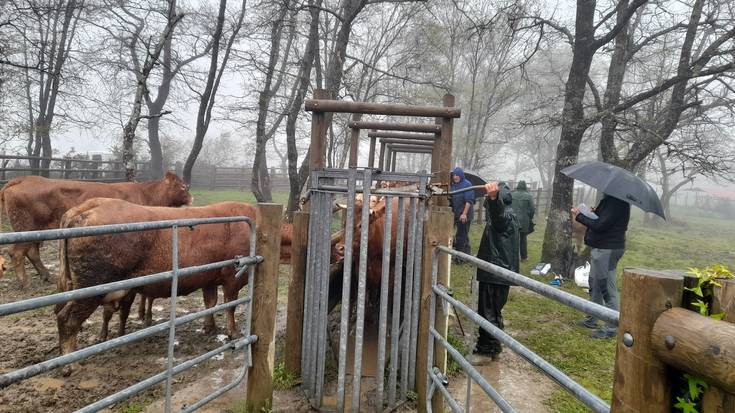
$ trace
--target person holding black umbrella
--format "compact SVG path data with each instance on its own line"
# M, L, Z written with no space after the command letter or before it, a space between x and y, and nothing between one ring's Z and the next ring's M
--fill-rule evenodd
M464 253L471 254L471 249L469 237L469 231L473 216L473 209L475 196L473 191L468 191L451 196L451 202L454 218L454 223L456 230L453 248ZM466 178L462 168L456 167L451 173L452 177L451 190L455 191L473 186Z
M594 187L604 195L597 208L591 211L572 208L573 218L587 227L585 242L591 249L590 292L593 302L604 305L619 312L616 268L625 251L625 234L629 225L631 203L644 211L656 214L665 219L664 211L655 190L641 178L622 168L599 161L594 161L570 166L561 171L566 175ZM609 338L616 335L615 325L608 324L591 335L595 338ZM597 328L597 320L590 316L580 321L575 324L589 328Z

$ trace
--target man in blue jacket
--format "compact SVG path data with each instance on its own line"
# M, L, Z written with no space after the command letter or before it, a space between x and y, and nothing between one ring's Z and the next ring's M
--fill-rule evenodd
M471 255L471 248L468 234L472 220L475 197L474 191L468 191L451 196L451 201L454 218L454 223L456 230L454 244L454 249ZM461 167L457 167L450 173L452 174L451 191L454 191L472 186L472 185L465 177L464 172Z

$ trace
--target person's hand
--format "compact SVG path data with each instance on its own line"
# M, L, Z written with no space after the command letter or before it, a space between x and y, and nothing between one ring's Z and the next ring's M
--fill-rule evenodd
M462 214L460 217L460 222L464 224L467 222L467 216L466 214Z
M499 187L497 182L491 182L487 184L485 184L485 188L487 195L490 199L494 200L496 199L499 192Z
M576 219L580 211L575 207L573 207L572 209L571 207L572 218L573 220L577 220Z

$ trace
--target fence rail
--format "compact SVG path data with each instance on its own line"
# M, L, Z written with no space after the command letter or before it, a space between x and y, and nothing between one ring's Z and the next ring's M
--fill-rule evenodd
M263 261L263 257L256 255L255 223L248 217L221 217L217 218L188 219L131 223L78 228L9 233L0 234L0 245L23 242L36 242L44 240L65 239L87 236L117 234L140 231L172 229L172 270L140 277L0 305L0 317L38 308L101 295L114 291L126 290L163 281L171 280L171 311L169 321L44 361L0 375L0 389L12 384L49 371L78 362L100 353L167 331L169 332L167 366L165 371L82 408L78 412L96 412L162 382L166 382L165 412L171 412L172 377L226 351L245 351L244 363L240 374L229 384L213 392L198 402L181 410L188 413L195 410L242 382L252 364L249 347L258 341L258 336L251 334L251 319L253 312L253 291L255 266ZM178 228L236 222L244 222L251 227L250 256L178 269ZM243 326L244 337L228 342L213 350L177 365L173 364L174 337L176 327L223 310L234 308L239 305L248 305L246 320ZM234 265L237 269L235 277L240 277L248 269L248 292L246 297L180 317L176 316L178 279L211 270Z
M521 275L444 246L438 245L434 250L434 257L432 261L432 290L430 306L427 375L429 390L426 395L426 403L429 407L437 389L455 413L464 411L439 382L434 363L434 344L435 340L457 360L460 353L446 341L441 333L434 328L436 320L436 300L439 299L444 317L448 317L450 305L485 331L536 367L596 413L608 413L611 407L598 397L532 351L491 323L460 301L452 297L448 289L439 283L437 278L439 254L444 254L461 259L472 266L489 272L496 276L547 297L617 326L619 313L566 292L554 288ZM492 386L484 380L479 372L466 361L458 361L461 367L470 378L479 384L481 389L494 401L503 412L514 412L512 408ZM471 393L468 389L467 407L471 401Z

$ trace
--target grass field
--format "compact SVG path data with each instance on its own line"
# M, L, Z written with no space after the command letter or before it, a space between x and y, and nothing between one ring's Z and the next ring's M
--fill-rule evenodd
M520 291L512 291L504 312L508 330L520 341L599 396L609 402L611 398L615 350L615 340L600 341L588 337L589 330L571 326L570 322L582 317L581 313L545 298ZM618 267L620 275L624 267L636 267L659 270L669 269L680 270L720 263L735 267L735 221L710 218L678 216L677 224L657 227L644 226L642 214L634 214L628 231L626 253ZM548 405L551 411L561 413L589 412L586 408L559 387L549 398ZM474 276L474 270L466 266L453 266L452 281L455 294L466 302L470 302L469 292L471 280ZM529 262L522 264L522 273L529 274L532 266L539 261L544 229L544 222L539 222L535 233L529 237ZM472 230L471 239L475 252L479 243L482 228L477 224ZM586 292L567 282L561 289L586 297ZM551 277L538 277L542 281L550 281ZM466 327L470 321L463 321Z
M508 331L520 341L599 396L609 402L611 398L615 349L614 340L599 341L589 338L589 330L570 326L570 322L582 317L580 313L543 297L518 290L513 290L504 311ZM684 215L687 211L679 211L675 224L653 227L643 225L643 214L634 213L627 236L627 246L626 253L619 266L619 274L626 267L637 267L659 270L670 269L686 271L689 267L700 267L719 262L735 268L735 221ZM465 265L452 267L452 286L456 297L467 303L474 302L469 295L474 272L471 267ZM588 412L586 408L559 387L553 394L549 395L548 406L550 411L557 413ZM199 205L227 200L255 201L251 193L235 191L195 191L195 204ZM522 264L522 273L529 274L532 266L539 261L543 235L545 227L543 221L539 218L536 232L529 237L529 261ZM471 236L473 252L477 250L482 229L481 225L473 225ZM586 293L570 282L559 288L586 298ZM287 194L274 194L274 202L286 203ZM462 340L456 335L451 341L461 346ZM471 327L469 320L462 319L466 331ZM551 277L540 277L539 280L548 282ZM285 294L285 288L280 288L279 295Z

